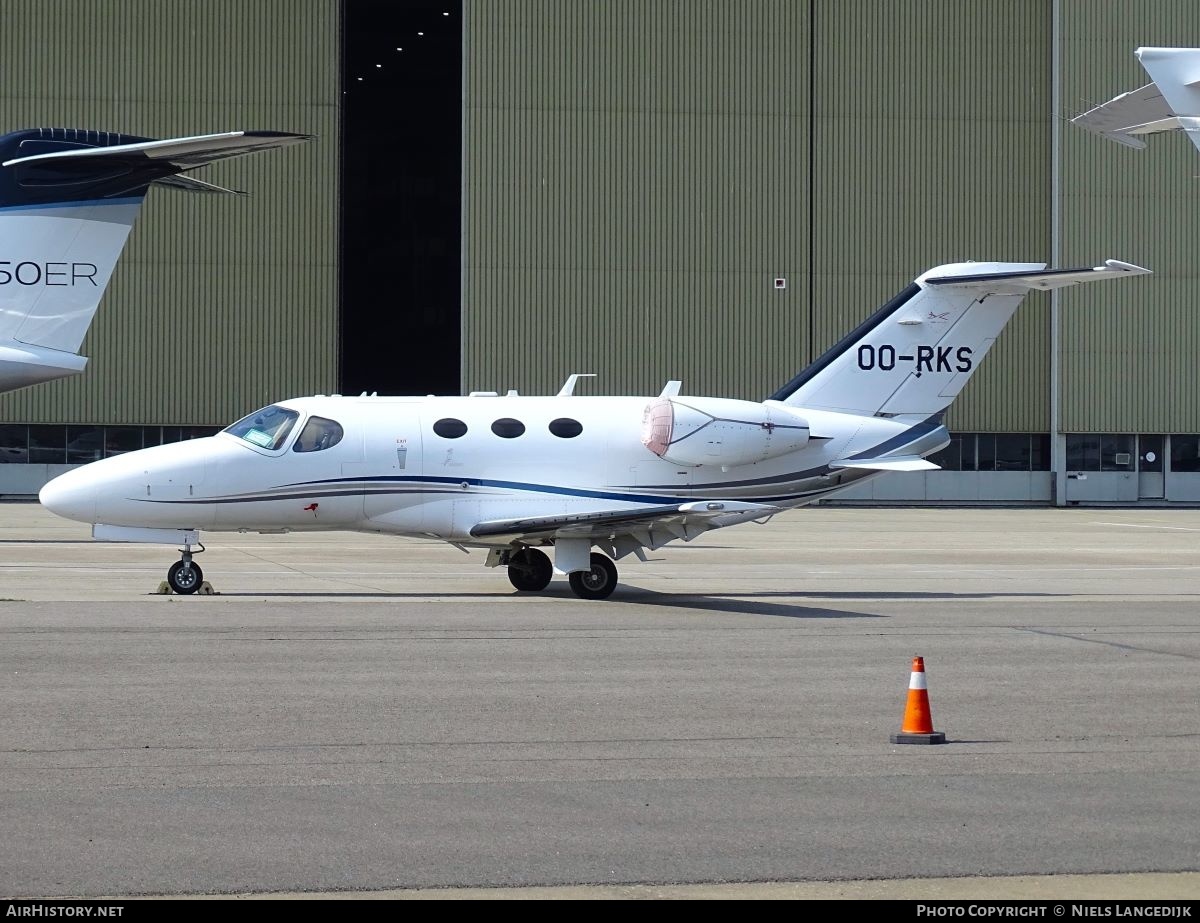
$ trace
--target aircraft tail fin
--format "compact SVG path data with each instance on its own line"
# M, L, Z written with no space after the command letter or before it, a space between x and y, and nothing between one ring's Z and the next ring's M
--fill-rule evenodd
M965 385L1026 294L1080 283L1149 273L1147 269L1109 259L1104 265L1093 268L1048 270L1040 263L965 263L940 266L926 272L799 375L769 398L790 406L869 415L930 417L945 410Z
M232 192L181 174L218 160L307 140L312 136L278 132L236 132L163 140L156 140L94 130L48 128L19 131L0 137L0 364L7 380L17 381L21 387L79 372L86 360L76 355L89 328L149 187L156 184L202 192Z

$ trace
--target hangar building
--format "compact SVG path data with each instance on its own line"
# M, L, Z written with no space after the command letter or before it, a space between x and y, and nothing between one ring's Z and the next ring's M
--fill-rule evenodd
M1154 276L1030 296L946 419L956 439L937 459L944 471L887 475L845 496L863 502L1200 503L1200 399L1192 380L1200 343L1200 154L1182 135L1156 136L1146 152L1119 147L1070 126L1069 117L1149 80L1133 55L1138 46L1200 45L1200 5L1188 0L1135 5L1113 0L385 0L6 0L3 33L4 132L43 126L100 129L163 138L243 128L312 133L314 142L209 167L201 178L250 192L247 198L152 191L82 351L91 358L85 374L0 396L0 496L30 495L64 467L150 444L209 433L274 400L314 393L554 392L570 372L597 373L579 392L657 394L667 379L683 379L685 393L763 399L926 269L961 260L1013 260L1085 267L1111 257L1151 268Z

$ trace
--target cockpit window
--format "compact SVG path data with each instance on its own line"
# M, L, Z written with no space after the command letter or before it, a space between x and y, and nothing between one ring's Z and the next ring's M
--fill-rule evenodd
M320 451L331 447L339 443L343 436L343 428L338 422L329 419L312 415L308 420L297 439L293 447L293 452L311 452Z
M281 447L292 430L299 416L299 412L274 405L257 411L228 427L223 431L259 447L273 450Z

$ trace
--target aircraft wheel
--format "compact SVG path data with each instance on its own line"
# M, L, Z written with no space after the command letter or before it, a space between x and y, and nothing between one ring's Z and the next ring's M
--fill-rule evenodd
M517 590L527 592L540 592L548 586L552 578L553 568L550 560L546 554L534 548L525 547L512 555L508 569L509 580Z
M574 572L569 575L569 584L577 596L586 599L606 599L616 588L618 578L616 565L603 554L591 553L591 567L590 571Z
M167 571L167 582L174 593L182 595L194 594L200 586L203 580L203 572L197 564L181 560L176 562Z

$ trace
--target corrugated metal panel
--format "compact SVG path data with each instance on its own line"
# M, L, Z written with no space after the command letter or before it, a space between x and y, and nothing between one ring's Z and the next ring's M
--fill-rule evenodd
M0 397L0 421L224 424L263 402L332 389L336 380L337 226L339 7L337 0L115 0L82 4L68 0L6 0L0 43L0 84L4 89L2 131L49 125L104 129L160 137L240 129L288 130L316 134L312 143L215 165L197 175L251 193L247 198L193 195L164 190L152 190L82 351L92 358L84 375Z
M1064 125L1062 150L1064 255L1078 262L1113 256L1154 269L1153 277L1082 288L1063 294L1063 430L1070 432L1200 432L1200 393L1195 386L1196 355L1200 355L1200 263L1200 154L1182 135L1154 136L1147 150L1135 151ZM1068 118L1116 95L1148 84L1150 79L1133 54L1137 47L1200 45L1200 5L1191 0L1175 0L1133 5L1113 0L1062 0L1063 117Z
M465 4L466 78L464 373L464 387L553 392L568 372L597 372L600 393L656 393L666 377L682 378L686 391L760 398L791 377L808 356L806 286L801 282L808 250L808 5L780 0L745 2L491 0ZM788 289L775 291L776 276L789 279Z
M968 260L1049 261L1050 11L1044 0L998 3L904 0L890 3L818 3L815 17L817 89L815 108L814 324L817 350L826 348L924 271L937 265ZM1028 298L948 414L948 425L960 431L1048 431L1049 374L1048 299L1040 295Z

